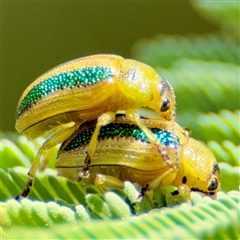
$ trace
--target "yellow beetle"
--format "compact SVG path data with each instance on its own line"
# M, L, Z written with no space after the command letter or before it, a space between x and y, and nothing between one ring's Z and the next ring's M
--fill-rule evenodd
M157 119L141 119L142 123L148 127L162 145L164 145L171 160L168 165L159 153L150 142L144 132L132 122L123 117L119 116L114 122L101 128L97 143L96 150L89 167L90 175L88 179L84 179L84 183L94 183L94 181L107 188L119 188L123 187L122 181L128 180L137 183L144 188L151 189L160 186L165 186L172 185L183 189L181 185L186 185L191 190L203 192L210 195L215 193L219 188L219 183L220 173L218 165L214 157L206 147L197 141L184 135L180 126L176 126L174 133L161 128L161 122ZM78 177L84 164L84 155L94 129L94 124L90 122L82 126L71 140L63 144L60 148L56 162L56 167L60 176L64 176L78 182ZM174 165L179 157L179 166Z
M16 126L16 131L21 132L30 140L48 133L48 137L38 152L28 173L29 177L27 185L21 196L27 196L40 163L40 158L43 150L47 150L69 138L83 122L91 120L98 119L97 126L87 150L87 155L85 159L86 166L90 162L95 150L97 136L101 127L114 121L115 117L115 113L119 110L126 110L126 115L139 126L142 130L148 134L151 142L154 145L161 151L163 146L159 145L156 139L139 120L139 117L135 110L141 107L147 107L155 111L161 117L163 122L173 121L175 114L175 96L172 88L168 82L160 77L153 68L140 62L129 59L125 59L116 55L93 55L68 62L58 66L47 72L38 78L25 90L20 99L17 107ZM83 171L82 176L87 177L87 171Z

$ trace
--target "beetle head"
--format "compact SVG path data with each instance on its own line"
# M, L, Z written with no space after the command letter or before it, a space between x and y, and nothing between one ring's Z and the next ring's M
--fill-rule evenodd
M186 184L194 191L198 191L203 192L206 194L212 195L218 191L220 187L220 171L217 163L215 158L207 148L199 142L191 138L190 137L187 143L184 147L183 154L181 160L181 164L182 170L179 175L178 184L181 183Z
M148 103L148 107L154 110L163 118L169 121L174 119L175 117L175 110L176 104L174 91L172 87L169 83L169 82L157 75L156 78L156 82L155 80L156 85L153 85L154 89L152 89L153 94L153 98L151 102Z

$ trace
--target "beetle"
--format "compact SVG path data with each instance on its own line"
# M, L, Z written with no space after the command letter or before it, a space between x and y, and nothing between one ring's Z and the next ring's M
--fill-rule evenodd
M39 149L28 173L28 180L26 188L20 195L24 197L27 196L40 163L40 159L43 151L51 148L67 139L86 121L98 119L94 133L86 151L85 164L86 166L82 173L82 177L87 177L88 173L88 166L94 153L98 134L101 127L114 121L115 117L115 113L119 110L126 110L126 115L148 134L152 144L156 146L164 155L163 146L159 145L157 140L146 128L139 120L139 116L135 110L141 107L147 107L153 110L161 117L163 122L173 122L175 114L175 97L174 92L171 86L167 81L160 77L154 69L144 63L114 55L103 54L85 57L70 61L56 67L42 75L26 88L18 102L16 114L16 123L15 127L18 132L22 132L29 140L48 134L47 139ZM164 156L167 161L167 154Z
M118 116L114 122L101 128L94 156L93 156L90 168L90 178L84 179L84 183L96 183L104 188L123 188L123 181L131 181L139 184L143 189L152 189L158 186L166 186L170 185L178 187L180 191L189 189L195 191L200 191L206 194L212 195L219 190L220 171L215 158L206 147L196 140L182 134L184 132L179 125L175 128L175 132L171 132L162 128L160 120L154 118L141 120L157 138L159 142L165 146L172 161L167 165L159 153L150 142L144 132L134 123L122 116ZM74 181L78 181L78 175L84 165L84 153L90 141L91 135L94 131L94 124L90 122L84 125L75 133L70 142L66 142L61 145L56 162L56 167L59 175L66 177ZM178 168L174 167L177 156L180 159Z

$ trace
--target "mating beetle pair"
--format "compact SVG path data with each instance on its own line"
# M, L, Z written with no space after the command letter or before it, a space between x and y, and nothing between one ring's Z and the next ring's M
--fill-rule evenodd
M166 165L171 165L174 158L168 150L140 119L135 110L141 107L147 107L153 110L161 117L158 121L163 127L163 129L172 128L175 124L174 120L175 112L175 96L172 88L168 82L160 77L151 67L139 62L114 55L95 55L68 62L52 69L35 80L25 91L19 101L17 109L16 129L24 134L30 140L48 133L50 135L39 150L28 173L29 177L27 185L21 196L27 196L40 163L42 151L49 149L58 144L66 141L70 141L70 137L80 128L84 122L95 120L97 119L96 126L93 132L86 151L86 156L83 162L83 169L78 178L87 178L89 169L96 147L97 141L101 128L115 121L115 115L118 110L124 110L128 119L138 126L146 135L150 142L157 150Z

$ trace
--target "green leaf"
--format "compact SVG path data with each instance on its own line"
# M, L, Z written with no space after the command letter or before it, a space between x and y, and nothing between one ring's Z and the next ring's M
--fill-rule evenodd
M83 205L77 205L76 208L77 219L84 221L88 221L90 220L90 216L86 209L85 209Z
M167 80L169 81L175 91L177 104L177 116L185 112L210 112L208 111L216 112L222 109L226 109L234 111L240 108L240 102L238 101L240 92L239 89L239 75L240 69L239 65L227 64L216 62L208 62L188 60L180 60L169 70L159 68L158 73Z
M197 113L189 111L181 115L178 119L182 126L185 126L190 129L192 133L192 137L205 142L210 141L217 141L220 145L224 140L231 141L235 145L239 145L240 141L239 134L239 115L240 111L238 110L233 112L228 110L223 109L218 113L211 112L207 113Z
M134 45L133 50L133 58L146 63L155 68L171 68L174 64L176 62L182 59L202 60L210 63L210 61L217 61L225 63L232 63L239 64L239 46L238 42L226 35L205 35L201 36L195 35L184 36L176 35L164 35L162 34L157 36L153 39L147 39L139 41Z
M18 166L25 166L30 167L30 163L28 159L22 152L18 147L17 145L16 145L11 141L7 139L0 139L0 155L1 169L2 167L5 171L6 170L11 167Z
M37 236L42 239L45 238L54 238L61 239L65 238L84 239L93 239L112 238L116 239L139 238L163 239L167 238L174 239L179 239L179 237L187 239L238 239L239 235L238 220L239 222L239 199L240 195L239 191L233 191L226 194L220 191L214 200L208 197L201 197L199 193L192 193L191 198L198 196L198 200L193 205L183 204L174 208L167 208L142 215L138 217L133 217L124 221L94 220L93 222L74 221L74 225L68 219L68 223L57 225L42 229L25 227L19 228L15 227L15 232L8 228L3 229L3 238L26 239L34 238ZM74 219L71 214L67 214L70 219ZM33 207L34 204L27 203ZM66 229L71 229L71 231L66 231Z
M130 210L128 206L119 196L112 192L109 192L104 195L105 200L108 205L113 216L114 217L122 219L125 219L131 216Z
M221 189L224 191L239 190L240 182L240 166L230 166L229 164L225 163L219 163L219 166L221 174Z
M192 5L196 7L197 11L199 11L203 16L203 17L208 19L216 23L222 27L225 32L234 36L237 38L239 33L239 1L218 1L194 0L196 1L192 1Z
M212 141L208 142L208 146L209 148L216 158L218 162L224 162L229 164L232 166L236 166L240 167L240 161L239 157L240 151L240 146L238 145L236 145L232 142L228 140L225 140L220 144L214 141Z
M89 207L95 214L104 219L110 218L112 215L108 205L98 196L93 194L88 194L86 197L86 201Z

